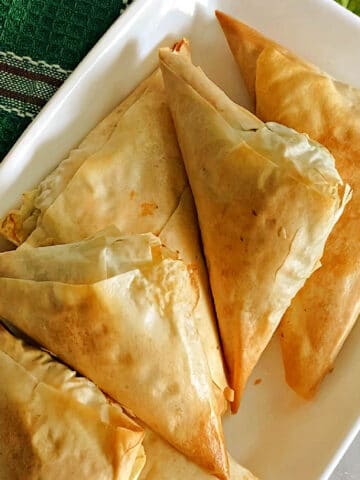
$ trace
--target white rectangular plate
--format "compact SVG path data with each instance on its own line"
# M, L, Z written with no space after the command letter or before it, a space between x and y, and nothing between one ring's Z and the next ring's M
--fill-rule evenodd
M359 60L360 20L330 0L137 0L111 28L83 61L25 132L0 166L0 217L19 201L21 193L35 185L64 158L72 147L76 146L85 134L94 126L156 66L158 45L171 45L173 41L184 35L191 39L194 61L236 101L248 106L248 98L241 79L213 13L216 7L243 20L308 59L339 79L360 87L360 64ZM264 480L326 480L360 428L360 325L358 324L347 341L336 363L334 371L324 382L317 398L312 402L301 401L285 384L277 339L273 339L250 380L238 415L225 420L225 429L229 449L235 458ZM261 383L254 385L255 379L261 379Z

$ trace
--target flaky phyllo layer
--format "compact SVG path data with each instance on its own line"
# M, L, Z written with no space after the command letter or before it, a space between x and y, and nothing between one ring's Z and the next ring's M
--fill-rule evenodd
M27 240L30 245L37 246L71 242L85 238L114 223L124 233L143 233L137 218L142 217L144 230L159 234L176 208L187 183L183 165L179 154L175 135L166 103L160 71L156 71L147 79L107 117L91 131L79 146L70 152L69 156L32 191L24 194L21 207L9 213L2 222L2 233L17 245ZM161 170L162 178L150 179L148 174L155 168ZM120 204L122 208L114 208Z
M151 234L121 236L114 226L93 237L73 244L34 248L23 247L0 255L0 315L87 377L176 448L209 472L225 478L228 469L220 416L207 360L195 323L194 312L199 296L198 284L191 269L174 254L162 245L158 237Z
M1 232L17 245L24 243L31 246L40 246L73 242L86 238L111 225L115 225L122 234L151 232L160 236L163 243L173 250L179 252L181 258L191 265L199 280L199 301L196 307L195 317L209 365L220 411L225 411L227 404L224 395L227 385L205 267L200 246L197 220L192 198L166 98L161 72L157 70L147 79L85 138L81 144L47 177L31 192L24 194L21 206L8 214L2 222Z
M100 480L136 480L145 463L145 458L142 442L144 435L143 429L124 414L121 408L107 399L94 384L53 359L50 355L17 339L0 326L0 437L1 441L0 470L0 478L22 478L27 479L50 478L67 479L76 477Z
M169 102L196 206L226 361L230 372L230 385L235 391L234 412L238 407L241 393L251 372L293 298L311 274L319 267L326 240L350 198L350 188L341 181L330 152L306 136L276 123L265 124L246 110L235 104L192 63L184 48L181 52L160 49L160 60Z
M313 396L325 374L332 370L335 359L360 313L360 246L360 171L359 167L360 149L360 90L336 80L315 66L308 63L282 46L267 38L249 26L222 13L216 12L230 47L239 66L249 92L256 106L256 113L263 121L276 121L306 133L329 149L336 160L336 166L344 181L350 183L353 189L352 199L329 237L322 259L322 268L315 272L293 301L281 324L281 343L287 382L298 393L307 399Z

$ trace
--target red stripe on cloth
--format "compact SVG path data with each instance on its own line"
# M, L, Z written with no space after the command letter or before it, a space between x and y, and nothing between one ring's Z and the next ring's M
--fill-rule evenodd
M7 64L3 62L0 62L0 71L6 72L27 78L33 80L37 81L41 81L48 84L56 87L60 87L63 82L62 80L51 77L45 74L33 72L27 70L20 67L12 66Z
M0 96L16 99L24 102L39 106L43 106L48 101L34 96L23 94L9 90L2 88L0 88Z

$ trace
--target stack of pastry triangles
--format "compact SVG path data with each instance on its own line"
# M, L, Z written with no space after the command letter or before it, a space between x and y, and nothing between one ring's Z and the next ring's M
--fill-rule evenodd
M0 338L15 346L9 349L1 343L0 358L11 389L4 381L0 396L0 410L9 411L19 427L14 442L5 444L9 423L0 424L0 441L8 453L0 458L0 473L14 470L21 476L28 466L14 465L12 460L24 443L34 478L90 478L89 471L99 479L146 479L189 478L250 479L255 477L228 458L220 420L230 402L235 413L248 378L290 304L307 279L317 270L329 235L350 197L350 188L341 180L330 153L310 138L278 123L265 123L234 103L191 62L189 46L184 39L172 49L160 49L160 68L145 81L83 140L81 144L38 187L24 195L21 206L4 217L0 231L19 247L14 251L0 254L0 316L91 381L113 400L106 399L94 385L78 377L41 351L25 346L1 329ZM76 476L62 466L66 463L69 468L76 462ZM113 401L118 402L134 420L127 417ZM140 446L144 436L146 463ZM24 404L29 404L29 416L24 417ZM96 398L81 389L86 384ZM87 458L84 449L94 452ZM42 453L47 438L47 451Z
M331 370L336 357L360 313L360 254L358 246L360 241L360 196L359 192L360 180L359 158L360 152L360 91L336 80L246 25L222 13L216 12L231 49L240 68L249 92L256 105L256 114L265 121L276 121L307 134L327 147L336 159L336 166L343 179L351 184L353 191L352 199L330 237L322 261L322 267L311 278L293 301L281 324L281 342L287 381L298 393L306 398L312 397L325 374Z

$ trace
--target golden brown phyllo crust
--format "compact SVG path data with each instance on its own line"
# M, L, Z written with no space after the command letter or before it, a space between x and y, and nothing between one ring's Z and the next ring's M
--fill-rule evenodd
M92 381L180 451L209 472L226 479L228 468L220 415L207 360L196 326L194 316L199 296L198 287L184 262L162 245L160 239L152 234L121 236L116 227L110 227L95 236L77 243L35 248L23 248L0 254L0 315Z
M116 225L121 233L153 233L160 236L162 242L175 251L198 272L199 296L195 317L208 361L220 412L224 412L228 406L223 393L227 386L217 329L201 247L195 209L166 98L161 72L157 70L137 87L115 110L90 132L77 148L73 149L65 160L31 192L25 194L20 208L12 211L2 220L0 232L17 245L40 246L75 242L94 234L110 225Z
M330 236L322 258L322 268L315 272L292 302L281 325L281 342L287 382L298 394L310 399L315 393L322 379L333 366L336 357L360 313L360 248L360 170L359 166L360 150L360 90L336 80L250 27L218 11L218 17L229 44L246 82L250 94L253 98L258 116L265 121L276 121L307 134L324 145L335 157L337 169L345 182L349 182L353 189L352 199Z
M144 430L127 416L118 405L110 402L95 385L55 360L48 354L17 339L0 326L0 440L1 444L0 467L0 477L5 479L22 478L32 480L43 478L57 478L61 479L80 478L112 480L134 480L145 463L145 457L142 443L144 436Z
M186 53L160 49L160 60L169 102L192 191L194 196L225 357L230 374L230 386L236 391L232 411L237 410L242 392L250 374L293 298L313 272L319 267L326 240L350 197L350 188L343 183L335 168L333 157L326 149L306 136L279 124L273 123L264 124L252 114L234 103L193 64Z

